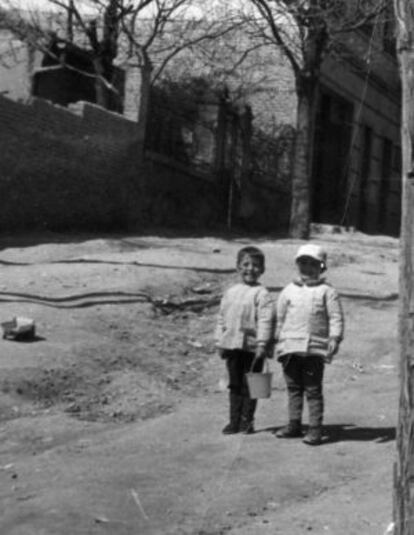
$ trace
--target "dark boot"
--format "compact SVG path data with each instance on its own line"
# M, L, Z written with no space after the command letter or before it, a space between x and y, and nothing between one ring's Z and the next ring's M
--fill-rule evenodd
M303 436L302 432L302 428L301 421L299 420L290 420L288 424L284 427L279 430L276 434L277 439L278 438L298 438Z
M244 434L254 434L254 415L256 410L257 404L257 399L251 399L247 396L243 398L243 402L241 418L240 425L240 432Z
M322 442L322 426L317 426L309 427L307 432L304 438L303 439L303 443L308 444L306 445L316 446L321 444Z
M243 397L237 394L230 392L229 398L230 408L230 422L223 428L222 433L225 434L234 434L240 432L240 427L241 415L242 409Z

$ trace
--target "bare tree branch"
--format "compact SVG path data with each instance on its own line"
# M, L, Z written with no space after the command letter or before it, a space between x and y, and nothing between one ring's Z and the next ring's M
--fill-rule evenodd
M220 28L203 29L201 35L193 38L184 39L180 44L171 46L169 52L166 49L158 51L164 56L160 64L154 73L153 78L153 83L159 78L167 65L172 59L183 51L199 45L204 42L209 42L214 41L239 28L243 23L239 21L232 26L228 26ZM243 61L239 59L239 64ZM186 31L183 35L187 35Z
M297 72L300 67L291 48L287 44L285 40L282 36L282 32L280 27L268 1L264 0L251 0L258 10L266 22L276 42L283 50L286 56L289 60L295 72Z

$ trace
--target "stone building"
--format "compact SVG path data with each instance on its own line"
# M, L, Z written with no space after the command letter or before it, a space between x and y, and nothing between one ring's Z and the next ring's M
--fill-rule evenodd
M31 76L37 66L41 65L41 54L34 51L20 40L13 35L10 31L0 26L0 94L5 95L14 100L25 100L29 98L31 94Z
M323 63L319 93L315 106L315 132L312 156L312 221L316 222L353 227L368 233L399 234L401 211L401 165L400 120L401 106L400 81L392 21L390 17L385 21L366 26L341 39L340 53L326 57ZM294 76L289 63L281 53L275 55L275 50L258 49L250 60L250 68L257 71L257 84L253 80L245 97L252 109L254 117L254 126L264 130L269 136L274 136L286 125L296 126L296 97ZM266 184L272 183L277 190L286 191L286 175L279 174L267 177Z
M398 235L400 226L401 172L400 116L401 110L400 81L394 43L389 27L384 24L369 27L353 34L344 41L342 59L338 61L328 57L323 65L321 86L317 112L313 167L314 194L313 201L313 221L348 225L369 233L380 233Z

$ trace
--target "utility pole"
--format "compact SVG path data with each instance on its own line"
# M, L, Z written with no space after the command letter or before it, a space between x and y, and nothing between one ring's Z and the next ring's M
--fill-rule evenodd
M400 299L399 319L400 357L399 373L400 377L400 394L397 433L397 460L395 464L394 479L394 535L414 535L414 270L414 159L413 147L414 143L414 0L394 0L395 11L398 34L398 43L397 47L400 66L402 86L402 212L400 247L400 283L399 287Z

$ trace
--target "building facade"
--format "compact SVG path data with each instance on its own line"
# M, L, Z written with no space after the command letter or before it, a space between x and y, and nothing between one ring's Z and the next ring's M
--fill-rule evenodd
M401 145L400 141L401 109L400 81L393 39L388 37L386 25L377 25L355 33L344 42L342 60L327 58L323 66L320 92L317 106L313 164L313 220L317 222L339 224L354 227L364 232L398 235L400 227L401 199Z
M23 101L30 97L31 93L31 76L34 71L41 63L41 54L37 53L16 37L7 29L0 27L0 94L4 95L11 99Z

